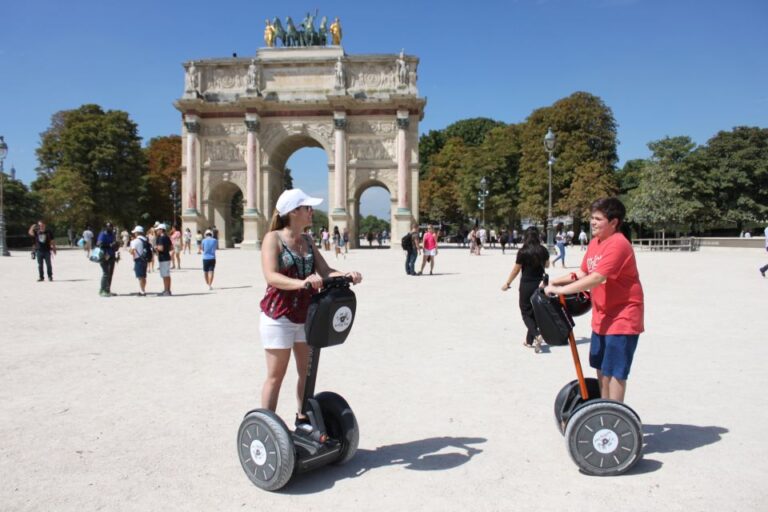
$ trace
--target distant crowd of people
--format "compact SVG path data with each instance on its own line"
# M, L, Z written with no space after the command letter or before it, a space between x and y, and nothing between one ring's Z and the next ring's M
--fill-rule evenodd
M133 270L139 285L138 296L146 296L146 283L147 273L157 270L162 280L164 290L157 295L166 296L172 295L170 269L181 269L181 254L192 254L192 242L194 238L197 255L201 255L205 282L209 289L212 289L218 244L218 231L214 225L204 231L198 230L194 236L188 227L183 231L172 225L169 232L165 223L157 222L147 230L138 224L129 232L126 228L119 232L111 222L107 221L96 235L90 225L86 227L77 243L72 240L72 229L68 230L69 244L81 247L89 260L99 264L102 272L100 283L99 296L108 297L117 295L111 291L112 280L116 264L121 258L121 249L127 251L133 262ZM44 221L41 220L30 226L28 233L32 240L33 249L31 255L37 261L39 281L44 281L46 274L49 281L53 281L53 270L52 257L57 251L54 234Z

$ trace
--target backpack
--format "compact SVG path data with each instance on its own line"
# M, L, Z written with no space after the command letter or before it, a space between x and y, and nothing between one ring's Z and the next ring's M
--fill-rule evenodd
M142 244L143 242L142 249L141 258L146 262L150 262L153 258L153 247L146 238L142 240Z
M412 235L409 231L401 240L401 245L402 249L408 251L412 250L413 245L412 236Z

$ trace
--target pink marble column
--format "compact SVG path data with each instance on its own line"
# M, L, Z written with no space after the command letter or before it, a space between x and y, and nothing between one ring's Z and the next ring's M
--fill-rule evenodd
M200 128L199 118L194 115L186 115L184 122L187 133L187 145L185 186L187 193L186 212L193 213L197 213L197 194L196 190L197 178L199 172L198 151L198 135Z
M344 212L346 208L346 131L347 121L345 112L334 112L335 144L334 179L334 212Z
M397 110L397 120L398 132L397 136L398 154L398 171L397 175L398 191L398 211L405 211L409 210L408 173L410 165L409 156L409 151L407 145L407 133L410 120L408 110Z
M257 137L257 133L259 128L259 116L256 114L247 113L245 119L247 130L246 175L246 192L245 196L246 202L244 213L257 213L256 199L258 195L258 170L259 142Z

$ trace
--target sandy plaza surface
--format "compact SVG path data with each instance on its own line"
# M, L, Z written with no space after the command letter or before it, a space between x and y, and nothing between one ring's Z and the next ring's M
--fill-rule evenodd
M267 493L253 486L241 469L236 450L236 432L245 412L257 407L266 366L258 332L259 302L265 290L258 251L220 250L213 292L205 287L199 255L182 256L182 270L172 272L174 297L157 297L162 285L157 273L149 274L148 297L141 297L127 257L116 266L112 298L98 297L100 269L78 250L62 250L54 259L54 282L36 282L38 270L25 251L0 260L0 511L326 511L469 510L764 511L768 500L768 397L768 281L756 269L768 261L765 250L706 248L694 253L638 252L637 260L646 300L645 332L640 340L625 399L644 421L644 458L626 475L604 479L579 473L553 420L553 399L561 387L576 376L567 347L552 347L539 354L523 347L524 329L517 305L517 282L509 292L499 291L514 262L514 251L489 250L477 258L464 249L444 248L437 257L436 276L408 277L400 250L352 250L345 261L324 255L337 269L362 271L364 282L355 288L359 311L347 343L323 351L317 389L339 392L351 404L360 426L360 450L346 466L330 466L297 477L279 493ZM289 422L294 414L295 368L290 368L282 389L278 413ZM587 375L589 316L578 318L575 333ZM577 267L583 253L569 247L567 265Z

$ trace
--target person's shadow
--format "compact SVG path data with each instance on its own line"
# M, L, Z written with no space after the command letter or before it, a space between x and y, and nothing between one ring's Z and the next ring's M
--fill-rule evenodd
M703 427L683 424L671 424L655 425L643 424L643 458L627 474L640 474L653 472L661 468L662 462L647 458L647 455L658 453L670 453L678 451L688 451L712 444L721 440L722 435L729 432L726 428L714 426L707 426Z
M350 462L340 466L330 465L308 473L297 476L285 489L285 494L310 494L322 491L333 487L337 481L347 478L356 478L373 469L395 465L402 465L406 469L420 471L438 471L452 469L468 462L482 450L469 445L487 442L486 438L448 437L438 437L379 447L374 450L359 449Z
M643 424L643 430L645 446L644 454L659 453L669 453L677 451L688 451L721 441L721 436L729 432L726 428L714 426L699 426L680 424L649 425Z

